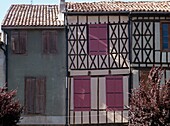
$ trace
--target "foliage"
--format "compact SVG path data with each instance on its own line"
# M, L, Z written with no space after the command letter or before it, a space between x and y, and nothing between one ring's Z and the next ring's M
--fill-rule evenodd
M140 82L140 86L138 89L134 89L132 92L132 94L130 102L130 124L133 126L166 126L170 125L170 79L169 81L165 81L165 84L160 84L163 73L163 72L162 68L157 68L153 67L150 71L147 81L142 81Z
M16 90L6 91L8 90L4 87L0 88L0 121L1 125L8 126L15 126L18 121L19 123L20 118L23 108L20 104L19 101L18 101L14 99L16 95L17 91Z

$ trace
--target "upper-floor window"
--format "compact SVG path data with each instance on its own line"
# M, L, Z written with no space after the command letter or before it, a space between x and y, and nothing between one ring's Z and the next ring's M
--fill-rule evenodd
M12 31L11 36L12 47L13 53L18 54L25 54L26 53L26 49L27 37L27 32L25 31Z
M56 31L48 30L49 31L44 31L42 32L43 40L43 53L48 54L55 54L57 51L57 32Z
M108 52L107 34L107 24L89 24L89 54L92 55L106 55Z
M164 51L170 51L170 35L169 37L170 31L170 23L166 22L162 22L161 25L161 50Z

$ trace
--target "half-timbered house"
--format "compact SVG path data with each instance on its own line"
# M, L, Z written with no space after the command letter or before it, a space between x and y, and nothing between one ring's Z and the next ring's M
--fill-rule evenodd
M129 22L130 34L130 44L129 42L131 49L131 68L133 75L133 88L137 87L139 83L138 82L147 78L150 69L154 66L158 67L162 66L165 69L161 83L165 83L165 80L170 79L170 72L169 68L170 64L170 38L169 40L170 28L169 24L170 18L170 2L166 1L162 1L164 2L137 2L133 3L133 10L130 14ZM136 5L139 8L135 8Z
M128 113L126 108L129 104L129 93L131 93L131 89L139 86L139 81L145 79L153 65L158 66L163 66L166 70L163 77L166 78L170 75L169 67L170 63L170 55L169 51L170 47L169 34L170 22L170 2L164 1L162 2L103 2L81 3L66 3L65 21L67 30L67 35L68 75L68 122L71 124L95 124L124 123L128 121Z
M65 33L63 19L60 18L59 14L58 5L11 5L10 9L6 15L2 24L2 29L5 33L7 37L7 85L9 89L18 89L17 97L21 103L24 107L23 118L19 124L20 125L65 125L65 93L66 73L65 56L66 58Z
M129 19L127 11L122 12L114 10L109 8L109 4L106 2L93 3L67 3L65 17L67 29L67 41L68 46L67 50L68 60L68 95L69 99L68 104L68 120L70 124L95 124L124 123L128 121L128 113L127 109L129 96L128 94L129 90L130 72L129 65L130 67L129 54L129 34L128 29Z

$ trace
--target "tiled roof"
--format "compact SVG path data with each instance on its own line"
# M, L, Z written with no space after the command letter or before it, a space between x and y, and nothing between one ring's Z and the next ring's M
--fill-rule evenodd
M68 8L68 12L103 12L120 11L131 11L129 12L136 11L153 12L170 12L170 1L166 1L152 2L150 1L146 2L142 1L138 2L122 2L118 1L112 2L108 2L104 1L106 2L100 2L82 3L74 3L68 2L66 5L67 10Z
M61 26L65 25L63 24L64 22L60 20L58 20L58 5L26 5L23 4L19 5L11 5L11 6L6 15L2 23L2 28L5 27L28 27L33 26L38 27L36 26L43 27L50 26L48 27L55 26Z

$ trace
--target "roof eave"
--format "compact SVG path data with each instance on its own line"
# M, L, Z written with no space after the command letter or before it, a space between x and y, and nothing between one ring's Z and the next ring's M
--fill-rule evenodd
M133 14L137 15L138 14L151 14L166 15L170 15L170 12L166 11L168 12L163 11L165 12L161 11L105 11L91 12L67 12L66 10L65 15L104 15L105 14L110 15L123 14L127 14L127 15L129 14L133 15Z
M106 15L111 14L109 15L116 14L121 14L119 13L124 14L129 14L129 11L102 11L88 12L82 12L84 11L80 12L66 12L68 11L64 12L66 16L67 15L101 15L108 14Z
M66 27L64 25L58 26L3 26L2 24L1 29L4 30L8 30L21 29L30 29L28 30L37 29L35 30L40 29L63 29Z

